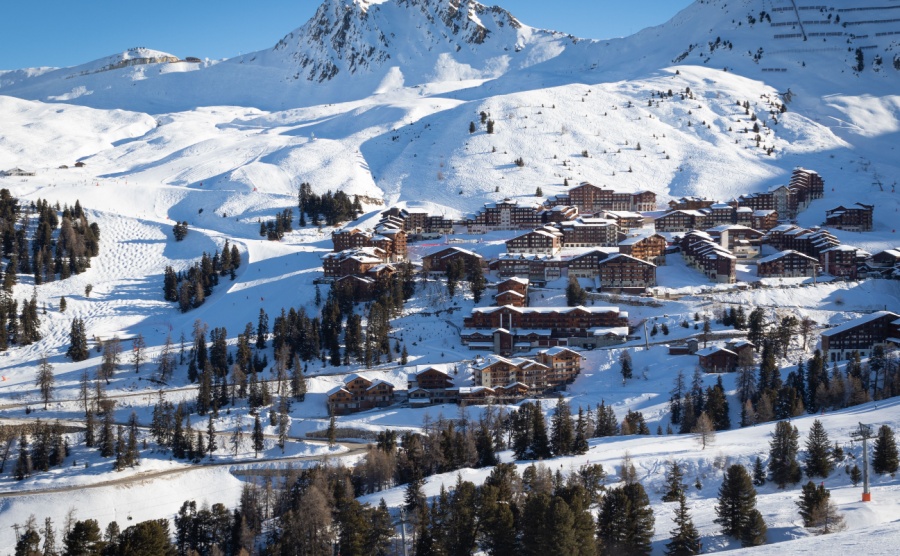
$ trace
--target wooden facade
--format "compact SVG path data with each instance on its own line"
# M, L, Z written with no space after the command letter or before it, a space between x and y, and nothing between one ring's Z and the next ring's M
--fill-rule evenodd
M789 250L777 253L759 260L757 263L757 275L760 277L812 277L816 276L819 263L817 259L796 251Z
M858 352L862 358L870 355L875 347L889 343L900 344L900 315L887 311L879 311L821 332L821 351L828 361L841 361L851 359L854 352Z

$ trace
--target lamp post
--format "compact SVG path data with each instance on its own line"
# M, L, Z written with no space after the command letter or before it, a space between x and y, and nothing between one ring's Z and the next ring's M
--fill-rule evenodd
M860 422L857 430L851 433L851 437L855 440L862 440L863 446L863 485L862 502L871 502L871 494L869 488L869 467L868 440L875 437L871 426L864 424Z

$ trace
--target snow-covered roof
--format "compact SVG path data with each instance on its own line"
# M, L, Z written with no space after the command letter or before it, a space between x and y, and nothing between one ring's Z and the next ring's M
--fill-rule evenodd
M785 250L762 258L757 261L759 263L766 263L771 262L792 254L808 259L817 263L816 259L807 255L794 250Z
M494 295L495 299L497 297L508 295L517 296L515 297L525 298L525 295L522 294L514 290L507 290L500 293Z
M729 354L737 356L736 352L720 347L715 346L699 350L695 354L695 355L703 357L712 355L719 352L725 352Z
M627 246L635 244L657 235L660 235L653 232L648 231L648 232L628 237L619 242L618 245L622 246L623 245Z
M654 267L656 267L656 265L645 260L636 258L626 254L620 253L615 253L604 259L598 262L598 265L604 265L612 261L617 260L621 260L623 259L632 261L639 264Z
M578 310L594 314L613 312L619 312L619 308L612 306L593 306L587 307L583 306L569 307L517 307L507 305L498 307L474 307L472 313L492 313L502 309L506 309L520 313L567 313Z
M565 352L573 353L580 356L579 353L569 348L561 346L558 346L542 350L537 353L543 354L549 356L555 356Z
M857 327L879 319L887 316L900 317L900 315L898 315L889 311L878 311L844 323L821 332L821 336L829 337L838 334L842 333Z
M509 282L513 282L528 286L530 284L530 280L528 278L524 278L513 276L500 281L497 285Z
M606 336L611 335L619 337L623 337L627 336L629 330L628 327L596 327L588 329L589 334L595 337Z

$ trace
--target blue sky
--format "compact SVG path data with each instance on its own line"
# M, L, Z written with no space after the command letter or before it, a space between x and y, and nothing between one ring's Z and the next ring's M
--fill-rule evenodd
M157 0L151 3L126 3L103 0L8 0L3 7L3 28L0 34L0 70L42 66L72 66L138 46L165 51L181 57L224 58L271 47L282 37L308 20L320 4L320 0L222 0L212 1L184 0ZM584 38L606 38L629 35L646 27L663 23L692 1L688 0L570 0L480 0L487 5L497 4L506 8L528 25L559 30Z

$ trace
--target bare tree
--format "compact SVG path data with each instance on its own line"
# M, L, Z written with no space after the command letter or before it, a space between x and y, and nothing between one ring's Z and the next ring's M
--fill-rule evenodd
M167 335L165 343L157 359L157 373L158 379L162 382L167 382L173 374L176 362L173 351L171 335Z
M46 410L53 395L53 387L55 382L55 378L53 374L53 367L49 362L46 355L42 355L40 362L36 379L35 385L39 387L41 397L44 403L44 409Z
M706 412L702 412L691 432L698 435L697 438L703 449L714 442L715 438L715 431L713 423Z
M145 347L146 349L146 344L142 335L143 334L139 334L133 339L132 352L132 363L135 369L135 373L139 373L141 365L145 362L146 358Z

